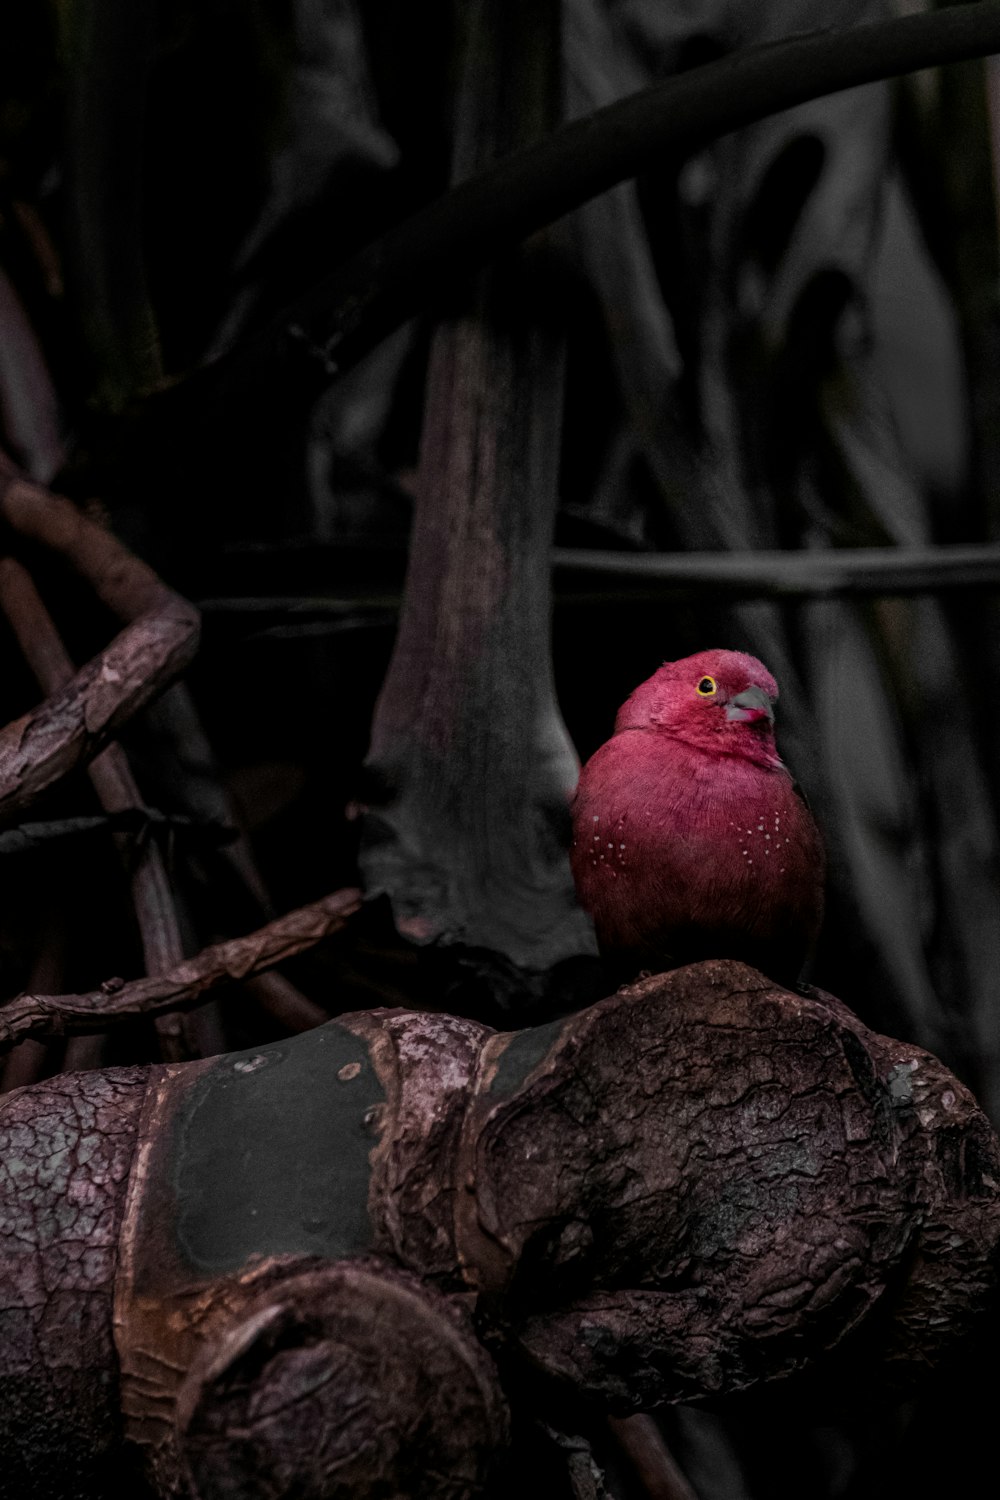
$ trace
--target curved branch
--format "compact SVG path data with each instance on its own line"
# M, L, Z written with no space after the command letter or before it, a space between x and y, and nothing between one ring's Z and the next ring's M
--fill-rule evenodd
M119 850L130 873L131 892L148 975L161 973L180 962L184 953L179 921L168 869L158 842L150 838L134 846L118 840ZM14 558L0 559L0 605L9 620L28 663L44 691L52 696L73 680L75 667L27 569ZM88 767L88 776L104 811L111 815L132 811L145 813L145 804L124 750L119 744L110 744ZM187 1054L182 1021L175 1013L155 1018L162 1054L169 1061L181 1061Z
M509 156L451 190L384 235L283 312L266 332L238 347L185 385L193 390L201 385L230 397L266 378L320 385L358 359L457 276L470 273L513 244L667 155L689 155L715 138L817 97L922 69L1000 52L1000 2L980 0L975 3L838 31L819 32L745 50L693 70L570 123L533 146Z
M77 510L72 503L26 480L4 455L0 454L0 518L19 536L62 554L111 610L128 623L127 628L43 704L0 731L0 823L9 820L50 785L100 752L124 723L185 669L197 649L201 621L196 607L168 587L108 531Z
M293 911L246 936L217 944L161 974L129 982L111 978L94 992L57 996L23 994L0 1006L0 1054L28 1036L41 1037L96 1032L139 1015L158 1014L195 1005L207 991L225 983L239 981L289 960L341 929L363 904L360 892L349 888Z

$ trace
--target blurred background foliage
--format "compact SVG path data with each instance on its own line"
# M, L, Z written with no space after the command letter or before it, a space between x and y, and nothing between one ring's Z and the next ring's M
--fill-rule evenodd
M150 799L167 808L240 811L269 899L223 850L178 844L171 850L189 947L356 879L356 833L351 818L375 700L391 651L412 509L428 351L438 309L429 306L307 406L279 395L202 413L195 441L164 398L202 363L237 347L332 267L448 184L460 0L48 0L0 12L0 427L5 448L34 476L108 512L119 532L205 610L206 643L190 683L208 739L148 719L125 740ZM998 76L992 64L967 64L819 99L725 138L690 160L667 160L573 214L552 235L552 295L567 349L557 542L561 547L673 553L1000 543L1000 341L996 181ZM830 851L828 919L810 977L843 997L870 1025L936 1050L1000 1119L999 644L996 593L971 589L846 598L732 598L707 586L655 596L624 577L584 591L557 573L552 646L561 709L582 758L609 734L616 706L660 661L719 644L760 654L781 683L779 742L814 804ZM950 1464L970 1462L981 1386L937 1393L932 1424L910 1406L824 1424L751 1397L722 1423L703 1412L666 1419L701 1499L943 1491ZM732 50L794 33L930 8L916 0L563 0L562 45L567 119ZM111 851L89 838L5 858L4 989L85 987L137 961L126 888ZM81 661L106 628L71 581L53 571L49 603ZM330 1008L408 998L398 974L370 953ZM7 638L2 709L10 719L38 697ZM81 778L51 797L52 816L91 807ZM248 1023L227 1014L201 1047L239 1044ZM183 786L169 767L181 744L189 760ZM323 972L303 966L302 986L322 992ZM117 1057L92 1045L74 1066ZM37 1066L50 1071L67 1061L51 1047Z

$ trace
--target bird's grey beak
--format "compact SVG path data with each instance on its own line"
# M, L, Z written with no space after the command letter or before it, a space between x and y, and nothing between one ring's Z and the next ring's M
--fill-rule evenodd
M754 685L732 697L727 706L726 713L727 720L753 722L766 718L768 722L773 724L774 718L773 702L764 690Z

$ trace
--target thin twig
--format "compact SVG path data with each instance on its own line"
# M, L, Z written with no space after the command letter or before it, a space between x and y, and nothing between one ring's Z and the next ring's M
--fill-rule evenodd
M717 137L814 98L921 69L1000 52L1000 0L978 0L974 3L842 30L819 32L745 50L698 68L569 123L539 143L503 159L445 194L387 233L285 310L263 334L242 344L187 383L233 398L248 387L266 381L322 385L357 361L380 340L460 276L470 274L510 246L664 157L688 155Z
M0 411L6 436L34 476L45 482L59 469L65 457L58 404L41 348L15 288L0 268Z
M783 551L683 552L674 554L560 547L551 553L557 604L621 603L623 597L661 599L665 594L698 595L708 590L734 598L812 598L916 595L1000 588L1000 545L988 544ZM337 592L325 596L310 590L309 594L239 595L201 599L198 608L208 617L240 616L311 620L337 619L353 613L355 621L380 626L399 607L403 591L394 585L395 559L385 559L386 583L384 588L365 575L355 591L349 576L333 573L339 559L329 556ZM313 566L317 549L311 547L308 566Z
M558 584L564 587L574 575L600 575L630 584L628 597L638 597L645 592L661 599L665 591L700 592L710 588L713 592L741 598L866 596L934 593L948 589L993 588L1000 586L1000 545L893 547L796 551L720 552L665 554L558 548L551 554ZM614 596L621 600L620 586Z
M0 832L0 857L34 852L54 841L109 833L134 840L145 837L149 831L169 833L173 841L184 840L198 846L214 847L225 844L235 837L235 830L214 823L206 824L182 814L173 813L167 814L145 803L110 814L98 814L47 820L31 820Z
M99 1031L135 1017L194 1006L207 991L225 983L242 981L256 973L276 966L309 949L327 937L343 929L362 904L361 892L350 888L293 911L246 936L217 944L175 966L167 973L131 981L110 978L98 989L87 993L57 996L24 994L0 1005L0 1053L27 1036L42 1037Z

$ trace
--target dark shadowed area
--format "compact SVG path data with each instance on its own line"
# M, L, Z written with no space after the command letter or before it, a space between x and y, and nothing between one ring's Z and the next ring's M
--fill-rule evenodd
M397 1477L425 1466L420 1495L545 1493L555 1500L937 1500L996 1470L996 1145L1000 1083L1000 5L911 0L37 0L0 17L0 1073L0 1134L0 1272L0 1374L15 1495L105 1500L124 1476L135 1495L414 1495ZM777 681L776 744L807 796L827 850L826 920L797 988L777 989L738 965L616 989L570 877L570 804L580 766L611 734L619 705L664 662L714 647L759 656ZM65 1191L81 1213L55 1263L16 1260L37 1200L58 1220ZM33 1423L55 1423L69 1410L59 1460L35 1458ZM61 1321L87 1337L63 1360Z

